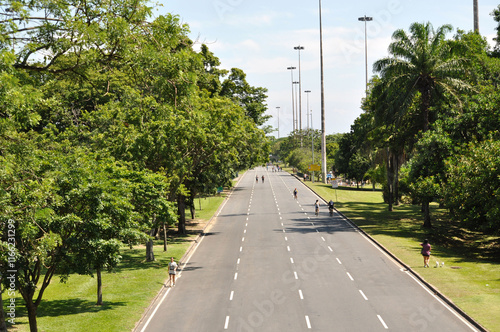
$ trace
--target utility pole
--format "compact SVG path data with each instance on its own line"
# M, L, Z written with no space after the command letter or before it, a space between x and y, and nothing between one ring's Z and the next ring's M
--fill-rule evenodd
M309 121L309 93L312 91L308 90L303 91L307 94L307 108L306 112L307 116L307 128L310 128Z
M298 50L299 70L299 111L298 109L299 115L299 131L300 135L301 147L302 147L303 140L302 139L302 132L301 134L302 128L302 123L301 121L302 117L301 104L302 106L301 99L301 92L302 94L301 85L301 66L300 55L300 51L304 49L304 47L299 45L299 46L294 47L295 50Z
M292 92L292 107L293 125L293 133L295 136L295 115L294 98L294 86L293 81L294 83L293 76L293 70L297 68L292 66L286 68L291 71L291 80L292 86L291 84Z
M280 112L280 107L276 107L277 111L278 119L278 139L280 139L280 127L279 118L280 114L279 110Z
M323 183L327 184L326 183L326 137L325 118L325 114L324 91L324 75L323 52L322 27L321 0L319 0L319 14L320 36L320 56L321 78L321 136L322 134L321 141L322 163L322 171Z
M473 0L474 14L474 32L479 33L479 13L478 4L478 0Z
M374 19L371 17L367 17L365 14L364 17L362 17L358 18L359 21L363 21L365 26L365 97L367 97L368 89L368 73L367 54L367 21L371 21Z

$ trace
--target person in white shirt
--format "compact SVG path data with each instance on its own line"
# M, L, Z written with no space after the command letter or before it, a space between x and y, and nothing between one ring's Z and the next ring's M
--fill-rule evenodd
M168 265L169 269L169 276L170 284L171 286L175 286L175 282L176 272L178 266L176 262L174 261L174 257L171 257L171 260Z

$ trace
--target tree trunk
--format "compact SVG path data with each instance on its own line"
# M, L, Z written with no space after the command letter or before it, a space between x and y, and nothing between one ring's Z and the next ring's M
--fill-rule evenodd
M155 259L153 250L154 244L153 239L151 239L147 241L146 246L146 261L154 261Z
M394 205L398 206L399 204L399 167L400 169L399 162L399 155L395 154L394 153L393 159L394 157L394 181L393 186L394 198L393 196L394 201Z
M38 332L37 323L37 308L33 302L34 301L30 301L26 303L26 307L28 312L29 323L30 327L30 332Z
M167 252L167 236L168 232L167 231L168 223L164 222L163 227L164 243L164 251Z
M6 324L5 315L3 308L4 308L3 304L2 293L2 279L0 276L0 332L7 332L7 328Z
M423 226L426 228L430 228L432 227L430 215L430 204L429 200L425 199L424 200L422 204L422 205L424 212L424 222Z
M194 200L191 205L190 203L191 220L192 219L194 220L196 216L195 206L194 205Z
M422 96L421 109L422 114L423 118L423 132L424 132L428 131L429 127L429 114L431 98L431 88L427 86L426 86L421 89L420 90Z
M97 301L96 305L100 305L99 306L103 304L102 297L102 282L101 269L99 268L96 269L97 279Z
M178 213L179 217L178 226L178 233L182 235L186 235L186 228L185 224L186 220L185 215L185 198L183 195L179 195L177 200L178 204Z
M394 178L392 158L392 154L388 147L387 152L387 176L388 196L388 209L389 211L393 211L393 188Z

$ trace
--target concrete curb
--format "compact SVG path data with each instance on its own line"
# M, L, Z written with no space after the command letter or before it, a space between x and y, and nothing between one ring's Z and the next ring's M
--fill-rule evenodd
M386 248L353 222L346 216L341 212L334 208L336 212L340 215L350 224L378 247L410 273L423 284L438 297L457 312L461 316L476 328L483 332L488 332L488 331L449 299L443 294L433 286L423 279L418 273L413 270L406 264L397 257ZM290 174L303 183L307 188L326 203L326 200L317 193L311 188L304 183L299 177L294 174Z

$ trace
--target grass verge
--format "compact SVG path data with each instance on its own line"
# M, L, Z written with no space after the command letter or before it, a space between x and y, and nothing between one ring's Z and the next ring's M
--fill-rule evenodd
M444 209L439 209L438 205L432 205L433 229L422 228L423 219L419 206L402 204L394 207L394 211L389 212L387 206L383 201L381 192L368 189L359 189L344 187L335 190L323 183L305 183L327 201L333 199L336 203L336 208L344 214L426 280L487 329L491 331L500 331L500 250L500 238L466 231L449 219ZM420 252L420 243L427 237L432 245L431 268L423 268L423 261ZM436 261L445 263L444 268L434 268Z
M163 241L159 240L155 244L154 252L156 260L152 262L145 262L145 246L137 246L132 249L123 246L121 254L122 259L118 267L111 272L103 273L103 306L96 306L97 296L97 282L96 278L74 274L70 276L66 283L60 283L58 277L54 277L50 285L46 290L41 304L38 310L38 327L40 332L59 331L100 331L115 332L131 331L162 286L168 277L167 268L170 257L175 257L176 261L180 260L193 241L216 211L225 198L224 193L222 196L203 198L196 202L197 214L197 219L187 221L188 236L178 236L173 231L168 235L168 252L163 252ZM9 331L29 331L27 313L20 295L16 300L16 326L9 326ZM4 307L6 302L4 297Z

